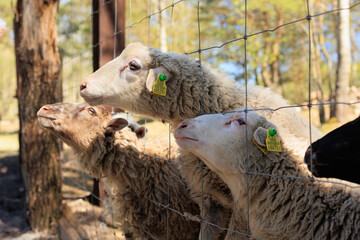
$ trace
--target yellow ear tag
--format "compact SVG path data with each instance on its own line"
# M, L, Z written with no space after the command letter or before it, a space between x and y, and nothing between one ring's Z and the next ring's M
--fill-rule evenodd
M282 151L281 146L281 144L276 135L277 133L278 132L274 129L269 129L267 132L266 144L267 148L268 151L279 152L281 152Z
M166 96L167 87L165 82L166 78L166 75L162 74L159 74L153 86L152 93L159 96Z
M254 138L253 141L258 148L265 154L269 153L268 152L267 148L259 145Z

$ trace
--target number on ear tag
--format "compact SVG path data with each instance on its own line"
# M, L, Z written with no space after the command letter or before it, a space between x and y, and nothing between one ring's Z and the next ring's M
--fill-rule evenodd
M267 132L266 144L267 148L268 151L279 152L281 152L282 151L281 146L281 144L276 135L277 133L275 129L269 129Z
M152 93L159 96L166 96L167 87L165 82L166 78L167 77L163 74L159 74L153 86Z

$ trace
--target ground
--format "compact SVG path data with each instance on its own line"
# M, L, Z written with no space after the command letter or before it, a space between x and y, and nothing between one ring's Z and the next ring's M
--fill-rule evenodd
M20 236L22 234L29 231L30 229L24 217L24 192L25 190L21 178L19 171L19 163L17 155L9 155L4 157L0 158L0 239L7 239Z

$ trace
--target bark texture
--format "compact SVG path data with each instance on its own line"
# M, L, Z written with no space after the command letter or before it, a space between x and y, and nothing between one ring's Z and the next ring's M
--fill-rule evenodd
M339 11L338 32L338 44L337 48L338 54L338 62L336 74L335 102L348 102L349 86L350 82L351 62L351 53L350 30L350 15L349 10L343 10ZM335 108L335 115L339 122L346 122L348 113L348 106L341 104L337 104ZM349 8L349 0L338 0L339 8Z
M60 76L60 58L57 43L56 17L58 6L58 0L18 0L15 21L15 31L18 80L18 101L20 125L20 131L19 136L21 169L26 188L26 214L33 230L54 232L60 215L61 197L61 182L60 165L57 160L59 155L60 149L57 139L44 129L39 126L36 115L37 111L45 104L54 103L62 100L62 92Z

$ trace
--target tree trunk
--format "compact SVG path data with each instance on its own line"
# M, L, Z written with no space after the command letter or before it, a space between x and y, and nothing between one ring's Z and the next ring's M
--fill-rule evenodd
M357 46L355 34L355 30L353 28L350 32L351 36L351 45L353 49L353 51L351 51L352 55L352 63L351 72L352 74L350 86L354 86L352 85L358 86L360 82L358 78L357 69L358 62L359 57L357 53L359 52L359 50Z
M312 47L312 59L313 65L312 63L313 68L312 75L314 79L315 88L314 88L316 92L316 98L318 103L322 103L324 102L324 98L322 82L323 82L321 68L320 46L320 41L319 36L321 31L320 26L320 24L316 18L312 22L313 26L312 37L313 42ZM319 110L319 120L321 124L325 123L325 110L324 105L320 105L318 106ZM316 11L315 6L314 9Z
M93 70L94 72L111 60L120 55L125 47L125 1L117 0L107 4L105 0L92 0L92 13L93 11L92 19L93 29L92 34L93 46ZM103 201L100 201L100 199L104 200L105 193L102 180L100 179L93 179L93 187L92 194L88 195L88 200L93 204L99 206L103 206Z
M162 52L166 52L168 51L167 44L166 27L165 11L160 14L159 15L159 19L160 37L160 48ZM160 0L159 0L158 5L158 11L160 11L166 7L166 1Z
M60 217L61 197L61 182L60 165L57 160L59 155L60 147L56 137L52 136L47 130L41 128L38 123L36 114L40 107L46 104L62 101L62 93L60 75L60 60L57 43L56 17L58 6L58 0L17 0L17 13L15 17L16 56L18 63L18 101L20 124L20 131L19 135L21 168L26 188L26 213L32 230L55 232L58 218Z
M349 85L350 81L351 63L350 37L350 19L349 10L343 10L339 11L338 40L337 48L338 54L338 62L336 74L336 84L335 88L336 93L335 98L336 102L348 102ZM348 110L348 106L341 104L337 104L335 108L335 115L339 122L343 122L347 121ZM339 8L349 8L349 0L339 0Z
M270 69L271 67L271 73L272 83L274 87L278 87L280 79L279 74L280 76L280 69L279 71L280 63L280 57L279 59L280 53L280 46L281 40L283 36L283 28L278 28L277 33L275 40L273 44L273 50L272 55L275 59L271 62ZM277 25L279 26L283 24L283 14L282 9L276 9L277 15Z

